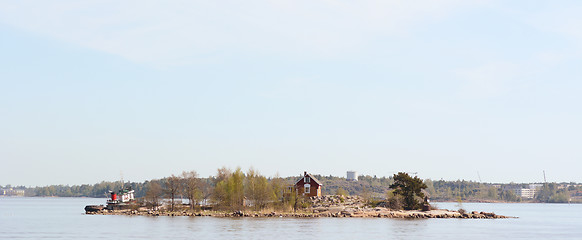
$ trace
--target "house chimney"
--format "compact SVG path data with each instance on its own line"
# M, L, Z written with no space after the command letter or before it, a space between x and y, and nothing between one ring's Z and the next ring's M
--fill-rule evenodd
M306 173L308 172L304 171L304 176L308 174Z

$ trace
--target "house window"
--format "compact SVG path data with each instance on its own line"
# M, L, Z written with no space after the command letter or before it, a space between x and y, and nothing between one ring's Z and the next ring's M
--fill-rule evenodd
M310 181L310 177L305 177L304 180L305 183L309 183Z
M304 187L305 193L310 193L310 184L305 184Z

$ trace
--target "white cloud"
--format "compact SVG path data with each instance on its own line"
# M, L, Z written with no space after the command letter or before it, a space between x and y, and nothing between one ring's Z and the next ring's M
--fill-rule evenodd
M359 1L355 2L341 1L250 1L174 1L166 2L122 1L37 1L33 2L17 1L5 2L0 10L0 22L40 35L121 56L130 60L159 66L187 64L192 62L205 61L218 55L236 52L278 55L297 57L304 55L323 58L340 56L347 53L360 51L370 42L382 37L406 34L408 28L417 23L445 16L450 12L470 4L458 0L413 2L407 1Z

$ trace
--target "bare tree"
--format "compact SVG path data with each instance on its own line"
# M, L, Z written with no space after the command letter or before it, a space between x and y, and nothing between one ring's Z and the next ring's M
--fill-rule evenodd
M225 181L231 176L232 172L232 170L228 168L224 167L217 169L217 174L215 180L215 184L221 181Z
M190 209L193 210L196 205L201 201L203 197L201 189L201 185L200 180L196 171L191 171L189 172L184 172L182 173L182 177L184 189L184 193L188 199L189 201Z
M201 198L199 202L204 203L208 203L208 200L212 195L214 188L210 182L210 180L209 179L203 180L205 179L201 179L200 184Z
M148 207L153 210L157 210L161 203L163 192L162 188L158 181L150 181L147 185L147 190L145 195L146 205Z
M165 191L166 195L170 198L170 209L171 211L175 211L175 200L177 195L179 194L182 187L182 182L180 178L172 174L170 177L166 178L165 183Z

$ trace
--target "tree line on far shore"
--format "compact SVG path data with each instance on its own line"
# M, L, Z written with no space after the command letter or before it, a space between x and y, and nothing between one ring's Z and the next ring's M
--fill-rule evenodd
M234 170L223 167L217 170L216 175L207 178L199 177L195 171L190 171L164 178L142 182L103 182L95 184L73 185L54 185L41 187L27 188L23 186L13 187L26 190L26 196L87 197L109 197L108 190L119 190L122 186L134 189L136 198L142 198L152 204L163 199L189 199L193 208L211 202L224 209L235 209L245 205L254 208L288 208L302 205L301 199L291 199L283 194L300 177L266 177L252 168L244 172L239 168ZM545 183L538 191L534 199L523 199L515 194L511 189L526 187L528 184L494 184L460 180L455 181L433 180L427 179L422 182L426 185L425 191L432 201L494 201L517 202L523 201L538 202L579 202L582 196L582 185L574 183ZM357 195L371 199L389 199L392 190L390 186L394 183L394 177L359 176L359 181L348 181L343 177L314 175L323 185L323 194L332 195Z

